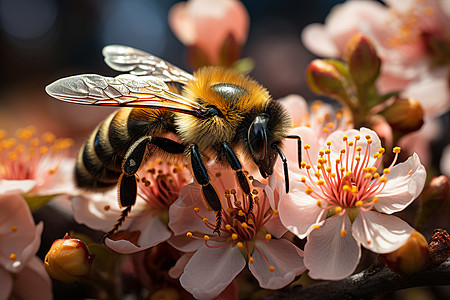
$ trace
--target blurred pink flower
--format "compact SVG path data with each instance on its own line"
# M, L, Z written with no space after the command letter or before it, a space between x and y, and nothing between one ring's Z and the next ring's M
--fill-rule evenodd
M169 23L173 31L179 40L187 46L194 46L201 50L207 57L212 65L216 65L220 64L220 56L222 47L225 41L231 36L237 44L241 46L246 42L248 33L249 23L249 15L244 5L239 0L191 0L184 2L179 2L172 7L169 13Z
M187 168L178 163L174 164L164 162L159 158L148 161L139 171L138 196L136 203L121 228L122 232L110 238L105 238L105 244L112 249L120 253L127 254L138 252L168 240L172 236L171 231L167 228L169 207L178 198L181 188L191 181L191 176ZM72 198L72 208L75 219L78 223L86 225L91 228L107 232L114 226L122 211L117 202L117 191L113 190L102 194L86 194Z
M186 256L187 262L183 269L183 273L180 278L181 285L195 297L201 299L210 299L216 297L226 288L248 263L248 267L259 283L262 288L273 289L278 289L287 285L299 274L305 270L302 258L302 251L289 241L280 237L286 230L278 220L277 211L271 208L269 202L278 202L278 196L274 194L275 186L264 188L253 186L254 207L251 213L247 212L250 204L248 197L243 194L237 186L233 172L214 169L209 174L215 174L212 179L222 200L222 225L220 229L221 235L211 235L215 227L215 223L208 220L215 220L215 213L206 208L203 201L200 187L194 183L183 188L180 194L180 198L172 205L169 212L170 220L169 225L176 235L180 235L177 240L172 240L172 245L182 251L190 252L195 251L192 257ZM181 236L186 234L188 238Z
M0 131L0 194L3 187L10 189L15 187L30 196L65 194L75 191L72 174L74 166L74 160L67 158L68 150L72 144L72 140L67 138L61 139L57 139L52 133L47 132L38 137L36 134L36 129L32 126L18 129L15 137L7 137L5 131Z
M319 56L344 58L346 45L356 33L364 34L373 42L382 61L381 75L376 85L382 93L400 90L404 90L404 96L416 98L420 101L428 115L434 116L448 110L450 106L450 97L448 83L448 70L446 66L450 58L437 57L442 54L436 47L437 43L449 44L450 9L447 0L433 0L385 1L386 6L374 1L361 1L355 0L336 5L325 20L325 24L312 24L306 27L302 33L302 40L306 47Z
M390 215L407 207L421 193L426 177L426 172L416 153L406 161L394 166L400 149L394 148L395 158L389 167L384 169L381 175L377 173L385 150L381 146L380 140L374 131L364 128L359 130L337 131L331 134L326 143L318 143L313 134L308 128L303 128L302 137L306 141L301 171L296 167L290 169L293 174L291 182L291 190L289 194L283 194L279 206L280 217L283 224L300 238L309 237L305 246L304 261L311 277L317 279L342 279L353 273L359 261L361 253L360 245L376 253L386 253L394 251L404 244L414 229L398 218ZM288 159L296 154L296 149L285 149Z
M23 197L16 192L5 192L0 194L0 238L0 280L1 284L0 295L0 299L52 299L51 282L40 259L35 256L40 246L40 238L44 224L41 223L36 226L28 206Z

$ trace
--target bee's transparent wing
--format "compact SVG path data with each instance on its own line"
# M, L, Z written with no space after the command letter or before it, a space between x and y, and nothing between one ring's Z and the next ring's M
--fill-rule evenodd
M188 81L195 79L192 75L173 65L157 57L143 51L135 49L131 47L119 45L110 45L103 48L103 53L106 64L113 69L122 72L129 72L134 75L150 75L167 82L178 82L184 84Z
M46 87L46 91L49 95L62 101L80 104L95 105L118 106L141 107L156 108L176 111L193 115L197 115L204 108L196 102L175 93L171 92L165 82L157 77L151 76L137 76L129 74L123 74L116 77L107 77L95 74L83 74L59 79Z

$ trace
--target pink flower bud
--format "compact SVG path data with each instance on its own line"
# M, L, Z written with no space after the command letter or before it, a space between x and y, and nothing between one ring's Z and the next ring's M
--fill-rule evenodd
M90 254L85 244L80 240L71 238L67 233L63 239L55 240L46 256L44 261L45 267L49 275L55 279L66 282L70 282L75 281L82 277L86 276L90 270L91 264L94 258L94 254Z
M309 86L312 91L318 94L331 96L342 100L348 98L347 93L346 95L347 80L343 73L343 70L337 66L337 61L326 60L320 59L316 59L311 62L307 68L306 72L306 76L307 82Z
M421 128L424 122L423 120L424 114L422 107L419 101L415 99L411 98L396 98L394 103L382 111L381 114L386 120L392 128L395 131L399 132L403 134L409 133L417 130Z
M437 177L433 177L425 188L423 192L418 213L416 218L415 225L416 228L419 228L425 224L434 214L441 206L444 201L447 197L449 192L449 180L446 176L442 175Z
M397 250L388 254L384 255L384 261L387 266L392 270L397 273L404 275L409 275L420 271L424 269L429 263L429 257L428 244L424 236L418 232L414 230L411 234L409 238L405 244Z
M356 34L347 45L346 54L350 75L355 83L358 85L365 85L373 83L379 75L381 61L377 54L374 46L368 38L361 34Z

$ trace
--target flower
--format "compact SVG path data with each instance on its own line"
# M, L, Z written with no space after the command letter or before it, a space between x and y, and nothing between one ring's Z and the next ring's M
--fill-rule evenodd
M407 223L389 214L400 211L410 204L421 192L426 178L426 172L416 153L406 161L394 166L401 148L394 148L395 158L389 167L383 169L381 174L376 171L381 168L382 158L385 150L375 132L365 128L359 130L337 131L331 134L325 144L318 143L314 136L305 129L302 136L305 142L311 141L314 143L304 145L302 168L292 167L291 193L282 195L279 205L280 219L286 227L300 238L309 237L305 247L304 260L312 278L323 279L343 279L354 271L359 261L361 253L360 245L376 253L388 253L396 250L406 242L413 230ZM286 149L286 157L292 157L292 153Z
M160 158L152 158L138 171L138 196L135 204L131 212L121 227L122 232L105 239L105 244L112 249L120 253L127 254L138 252L158 244L171 238L171 231L167 228L169 207L178 197L180 189L191 180L191 176L187 168L180 164L165 162ZM86 225L91 228L107 232L112 228L121 214L122 210L117 202L117 192L115 190L102 194L98 193L94 194L74 197L72 201L72 207L75 219L78 223Z
M40 238L44 225L40 223L36 226L27 204L23 197L16 192L7 192L0 194L0 235L0 279L2 288L0 290L0 299L52 299L51 281L45 270L44 266L41 260L35 255L39 248L40 244Z
M305 46L313 52L324 57L344 58L346 46L352 37L358 33L367 36L373 42L382 61L381 75L377 83L378 89L383 93L400 90L404 90L403 97L413 97L420 101L427 114L433 116L441 114L450 108L450 96L447 82L448 74L447 64L450 59L443 49L450 43L449 27L450 19L445 0L407 1L396 1L386 0L387 7L375 1L349 1L335 6L327 17L324 24L312 24L307 26L302 33L302 39Z
M249 25L249 16L245 7L240 1L234 0L217 0L213 1L205 0L191 0L186 2L179 2L172 7L169 13L169 22L170 26L177 37L182 43L195 49L197 53L191 54L191 58L195 55L194 61L197 66L210 65L224 65L225 60L232 63L240 56L233 52L240 52L240 48L245 42L247 38ZM223 53L225 48L228 53Z
M67 138L57 139L53 133L49 132L43 133L39 138L36 133L36 127L30 126L25 128L21 128L16 131L16 136L8 138L5 131L0 131L0 193L4 188L11 189L14 187L21 190L29 196L53 195L70 191L75 189L72 182L72 177L67 174L71 174L74 166L74 160L66 158L73 141Z
M202 199L200 186L193 184L188 185L181 190L180 197L171 207L169 212L170 220L169 225L177 236L179 240L172 240L172 245L183 251L196 251L188 261L180 278L181 285L195 297L201 299L209 299L217 296L226 288L248 263L249 269L258 281L261 288L274 289L279 289L290 283L296 276L305 270L302 259L302 251L289 241L280 237L286 230L277 219L277 211L271 208L269 201L276 202L278 196L273 193L274 187L262 188L253 186L252 196L253 200L253 208L250 212L251 202L248 197L240 191L231 171L214 169L209 174L216 174L211 178L222 200L222 223L220 229L220 236L216 234L211 235L215 227L215 222L208 221L215 218L215 214L206 208ZM187 243L183 238L184 233L189 238Z

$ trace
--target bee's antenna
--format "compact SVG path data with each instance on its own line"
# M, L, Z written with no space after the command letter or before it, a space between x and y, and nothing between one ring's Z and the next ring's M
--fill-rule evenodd
M276 143L272 144L272 148L276 150L278 153L283 163L285 179L286 193L289 193L289 180L288 167L287 160L284 154L281 149Z

